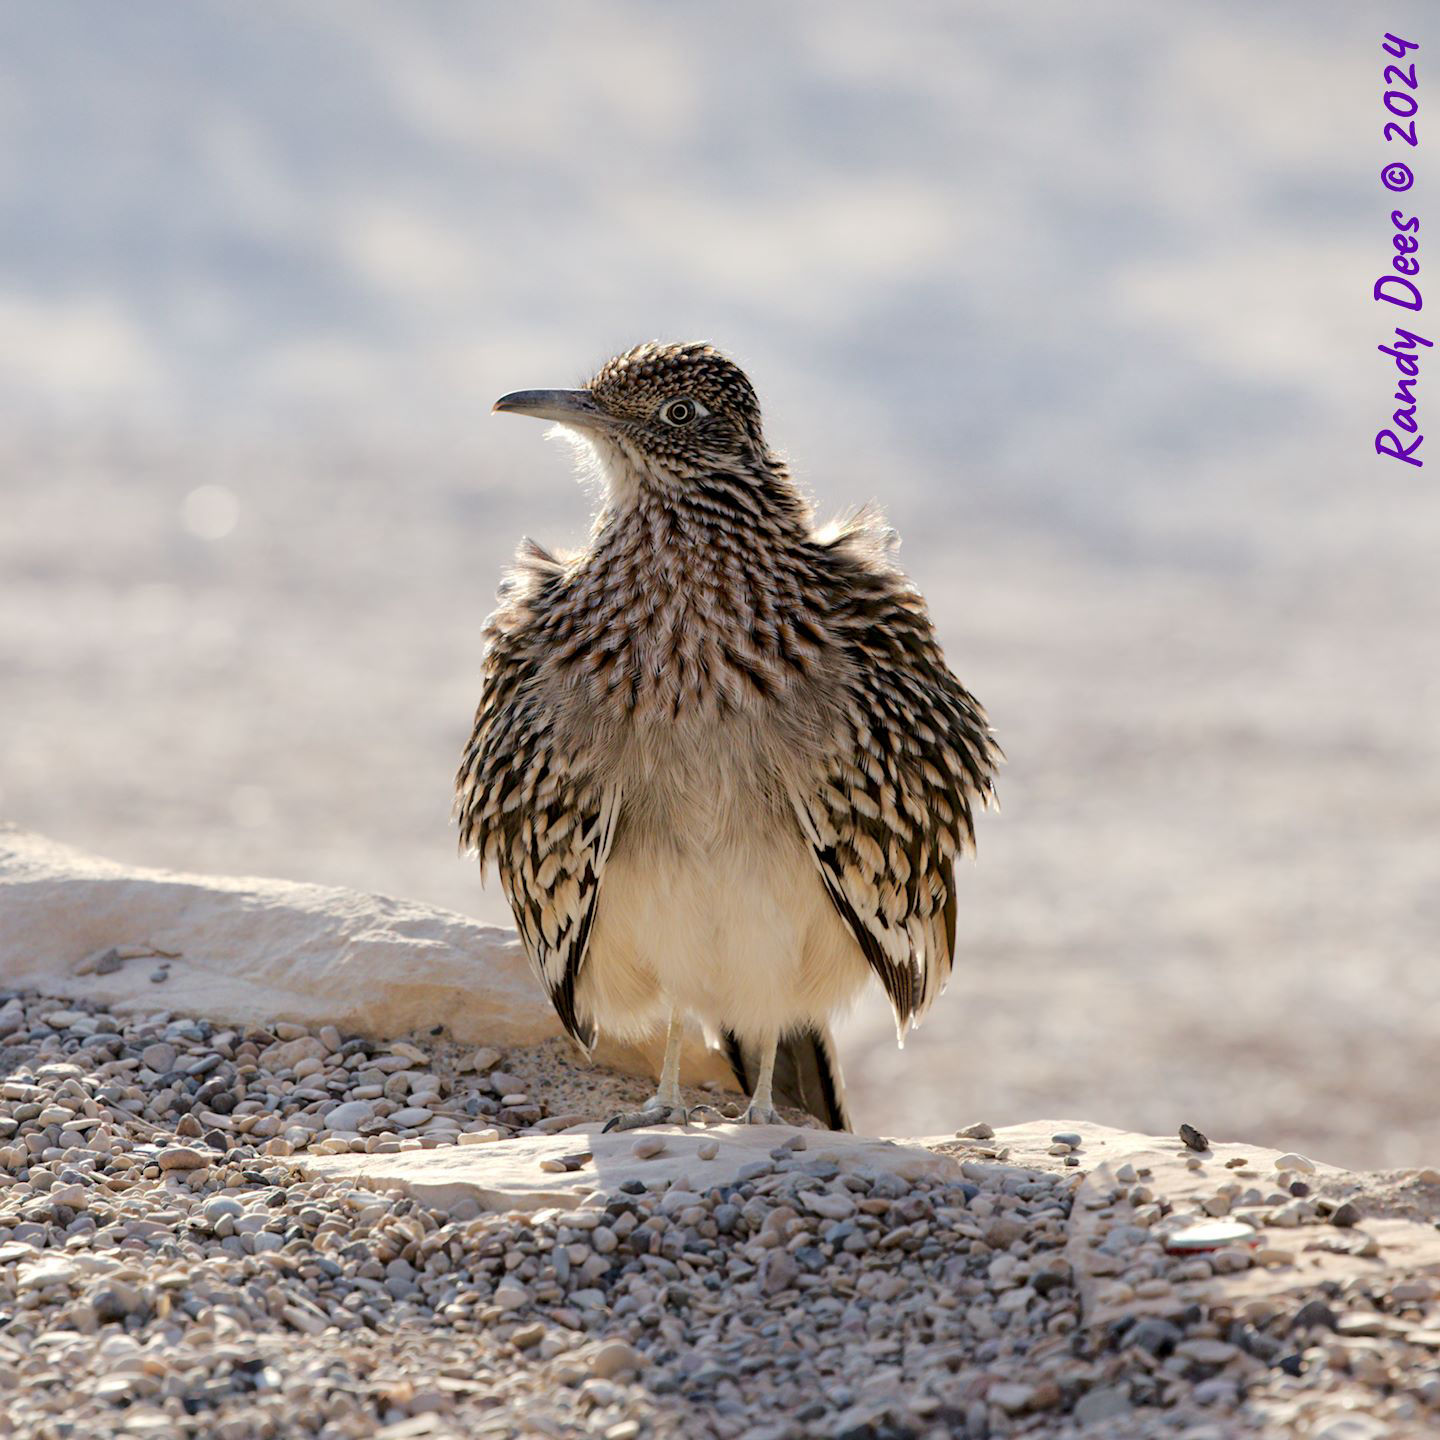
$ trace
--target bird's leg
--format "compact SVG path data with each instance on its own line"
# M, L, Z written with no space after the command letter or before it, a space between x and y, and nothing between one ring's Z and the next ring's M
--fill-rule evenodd
M682 1105L678 1079L684 1027L682 1017L677 1007L672 1006L668 1022L666 1045L658 1090L646 1108L658 1108L673 1109Z
M604 1126L604 1131L623 1130L664 1123L675 1109L682 1109L682 1123L688 1122L688 1112L684 1112L678 1079L684 1027L683 1017L677 1007L672 1006L668 1020L666 1044L658 1090L639 1111L623 1112L610 1118Z
M758 1124L777 1124L782 1123L772 1104L772 1086L778 1041L778 1037L773 1037L764 1047L759 1073L749 1105L741 1117L741 1123Z

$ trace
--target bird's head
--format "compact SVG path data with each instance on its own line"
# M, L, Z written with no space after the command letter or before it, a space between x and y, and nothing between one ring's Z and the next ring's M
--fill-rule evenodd
M583 388L576 390L532 390L509 393L495 402L493 410L551 420L579 434L595 450L613 493L641 474L661 482L683 480L688 474L716 469L741 469L769 463L755 390L741 369L708 344L694 343L665 345L649 341L607 362Z

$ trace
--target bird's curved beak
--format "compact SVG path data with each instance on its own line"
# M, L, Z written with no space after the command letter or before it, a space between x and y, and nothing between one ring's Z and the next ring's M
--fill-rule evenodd
M582 428L602 426L608 418L596 403L590 391L583 390L534 390L511 392L498 399L492 406L492 412L520 414Z

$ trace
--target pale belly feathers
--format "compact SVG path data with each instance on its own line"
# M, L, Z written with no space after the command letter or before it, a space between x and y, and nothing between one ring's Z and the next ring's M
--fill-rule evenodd
M668 747L646 739L644 768L621 764L627 773L622 825L603 875L594 924L577 991L578 1004L608 1033L638 1035L663 1022L672 1004L696 1018L714 1038L724 1028L747 1040L764 1041L803 1023L823 1023L854 1001L871 974L860 950L825 891L817 866L783 795L776 793L773 765L740 735L682 737Z

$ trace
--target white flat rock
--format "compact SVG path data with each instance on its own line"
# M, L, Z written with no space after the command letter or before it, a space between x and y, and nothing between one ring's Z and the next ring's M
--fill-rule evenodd
M535 1043L559 1032L558 1023L533 977L514 933L474 923L459 915L392 898L282 880L203 876L122 866L33 834L0 829L0 982L69 998L84 996L121 1009L186 1011L228 1024L282 1020L390 1037L444 1023L458 1040L513 1045ZM169 972L161 984L149 979L160 965Z
M671 1185L686 1179L699 1191L732 1182L742 1169L757 1162L771 1163L770 1151L803 1133L808 1147L794 1156L799 1161L831 1160L844 1172L897 1174L912 1179L927 1175L958 1178L956 1161L915 1144L826 1131L797 1131L789 1127L721 1125L701 1130L666 1125L642 1133L665 1138L665 1150L650 1159L637 1158L633 1150L636 1131L602 1134L598 1123L551 1136L529 1136L485 1145L405 1151L387 1155L298 1156L294 1161L307 1176L344 1179L375 1189L398 1189L432 1207L451 1210L468 1202L482 1210L499 1211L576 1206L594 1190L613 1194L625 1180L638 1180L648 1185ZM541 1169L542 1162L588 1152L594 1157L577 1170L554 1173ZM700 1160L696 1149L705 1138L719 1141L718 1154L711 1160Z
M0 827L0 986L101 1002L119 1012L171 1011L234 1025L287 1021L389 1039L442 1026L454 1040L509 1048L537 1043L562 1033L558 1019L533 974L514 931L475 923L462 915L398 899L340 888L269 879L203 876L121 865L14 827ZM652 1052L601 1040L596 1059L636 1073L657 1073ZM729 1074L722 1061L705 1049L697 1034L687 1049L684 1076L688 1084Z

